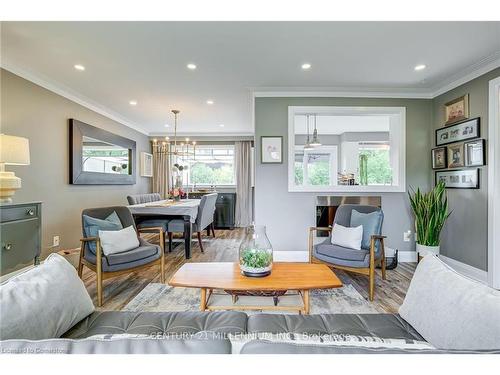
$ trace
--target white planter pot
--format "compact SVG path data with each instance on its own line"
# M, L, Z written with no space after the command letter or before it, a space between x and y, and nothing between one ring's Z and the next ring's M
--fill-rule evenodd
M420 257L421 256L422 257L429 254L439 255L440 251L440 246L429 246L421 245L417 243L416 246L416 250Z

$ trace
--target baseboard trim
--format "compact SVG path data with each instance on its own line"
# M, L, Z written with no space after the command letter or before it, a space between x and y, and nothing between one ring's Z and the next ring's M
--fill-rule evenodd
M488 283L488 275L487 271L482 270L461 262L445 256L443 255L439 255L439 259L440 259L445 263L456 271L468 277L487 285Z
M403 263L409 263L409 262L413 263L417 262L417 255L416 251L398 251L398 262Z

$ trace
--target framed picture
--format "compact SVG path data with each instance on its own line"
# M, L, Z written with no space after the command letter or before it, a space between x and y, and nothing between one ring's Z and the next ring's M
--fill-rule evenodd
M461 141L472 139L480 137L480 121L479 117L474 119L468 120L455 124L442 128L436 130L436 146L440 146Z
M431 150L432 156L432 168L435 169L442 169L447 168L447 147L440 147Z
M436 184L440 181L445 181L446 188L467 189L479 189L479 167L474 169L467 169L448 171L435 171L435 180Z
M486 151L485 144L485 140L483 139L466 142L464 144L465 162L465 166L481 166L485 165L485 149Z
M152 177L153 175L153 155L145 152L141 152L140 157L140 175L143 177Z
M469 95L467 94L463 96L453 100L445 104L445 124L451 124L463 120L468 119L469 115Z
M463 167L465 166L464 155L464 143L457 143L448 146L448 168L456 168Z
M283 162L283 152L282 148L283 138L282 136L261 136L261 163L266 164L278 164Z

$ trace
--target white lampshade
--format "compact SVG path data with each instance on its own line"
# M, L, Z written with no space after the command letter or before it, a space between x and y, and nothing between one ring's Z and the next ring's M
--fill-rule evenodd
M30 165L29 140L26 138L1 134L0 135L0 163L3 163L7 165Z

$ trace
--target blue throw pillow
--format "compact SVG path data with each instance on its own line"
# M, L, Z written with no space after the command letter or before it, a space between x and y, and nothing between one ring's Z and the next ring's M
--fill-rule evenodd
M370 249L371 235L377 235L381 234L381 230L383 218L383 214L382 211L375 211L371 213L361 213L353 209L351 213L351 218L350 227L356 227L362 224L363 228L363 237L361 247L364 249ZM379 246L377 240L377 251Z
M99 230L111 231L124 229L123 228L122 224L116 212L114 210L112 214L110 214L105 220L94 218L83 214L83 221L85 236L88 237L97 237ZM92 253L96 253L96 242L88 242L88 248Z

